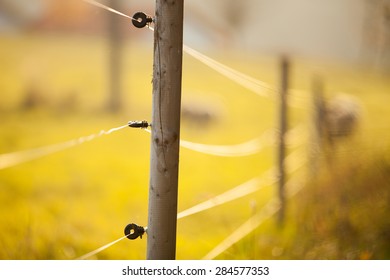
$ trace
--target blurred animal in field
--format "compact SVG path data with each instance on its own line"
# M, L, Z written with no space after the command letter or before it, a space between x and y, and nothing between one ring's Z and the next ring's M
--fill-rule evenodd
M345 138L352 135L357 129L361 116L361 105L359 101L355 98L351 96L342 94L344 95L339 95L328 101L325 106L325 123L327 134L328 139L332 142L336 140L336 139Z
M222 117L223 113L223 105L220 101L212 99L199 97L190 97L183 99L181 111L181 118L183 123L187 124L191 126L203 127L208 126L217 121Z
M362 116L362 109L361 102L356 98L352 96L344 94L339 94L329 100L325 100L321 97L317 95L315 126L316 127L311 149L311 168L314 176L320 168L319 167L319 157L324 156L328 167L333 168L335 161L335 157L339 152L343 151L347 148L354 149L354 144L350 141L353 135L357 132Z
M47 105L47 99L40 88L36 85L34 84L30 84L26 89L24 95L24 97L21 103L21 109L24 110L29 110L38 108Z

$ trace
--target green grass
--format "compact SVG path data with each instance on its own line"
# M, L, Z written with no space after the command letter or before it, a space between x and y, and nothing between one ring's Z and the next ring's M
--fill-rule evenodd
M0 259L73 259L122 236L124 227L129 223L147 224L150 135L142 131L126 129L55 154L0 171ZM104 110L108 90L107 67L107 43L101 38L90 37L29 35L0 38L0 72L0 90L2 97L0 108L0 154L58 143L122 125L134 119L150 119L151 113L152 43L139 45L127 41L124 48L122 89L124 93L123 112L112 115ZM182 138L190 141L214 144L236 144L256 137L276 125L277 111L275 102L255 95L221 76L189 57L184 56L183 101L195 94L207 102L219 101L224 109L221 118L205 128L183 122L182 127ZM294 61L292 87L307 90L314 69L325 77L330 96L336 90L353 93L361 99L365 110L359 140L354 149L380 149L388 143L387 131L389 116L387 110L389 85L384 79L372 75L368 77L368 72L313 62ZM269 169L275 160L274 149L268 148L256 155L239 158L219 158L181 149L180 169L179 212L229 189ZM253 214L253 201L259 208L276 193L271 185L260 192L205 212L178 221L177 259L200 259ZM289 224L281 232L270 219L243 243L232 247L220 258L310 258L336 258L344 255L312 254L307 253L286 255L285 243L292 248L298 243L296 236L304 234L307 243L315 243L307 232L294 227L306 214L296 214L292 205L288 217ZM273 84L278 80L276 59L230 52L210 52L210 55L234 68ZM132 241L125 240L96 255L97 259L145 259L146 239ZM36 108L25 110L20 107L30 90L35 90L44 100ZM309 110L292 109L290 127L301 123L308 127ZM75 98L73 103L67 103L70 97ZM389 256L372 254L368 256Z

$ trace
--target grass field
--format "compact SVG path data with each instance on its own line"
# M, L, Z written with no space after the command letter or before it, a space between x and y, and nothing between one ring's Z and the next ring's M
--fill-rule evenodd
M147 224L150 134L140 130L125 129L64 151L0 171L0 259L74 259L122 236L124 227L129 223ZM0 154L54 144L126 124L130 120L151 119L152 43L144 45L128 42L123 46L123 111L111 115L104 109L107 98L108 82L107 42L101 38L89 37L37 35L20 36L0 37L0 91L2 98L0 105ZM328 63L308 61L293 59L292 87L308 91L313 73L321 74L325 78L328 97L340 92L348 92L359 98L364 106L362 122L355 138L341 148L343 155L338 174L324 172L318 188L305 188L299 196L291 201L285 227L281 229L276 227L273 219L219 257L244 259L259 258L347 258L346 254L333 254L334 250L313 250L328 239L337 239L339 235L326 230L321 231L322 239L318 241L311 236L315 233L313 222L303 229L296 226L324 215L332 203L337 207L340 195L348 195L348 191L332 191L326 180L337 180L352 169L346 158L359 159L359 163L368 162L375 164L380 153L383 168L389 164L389 117L388 109L390 84L385 78L372 72ZM249 140L276 126L277 113L275 100L262 98L244 89L209 69L191 57L185 56L183 72L183 102L197 99L219 112L214 120L206 125L186 121L182 123L181 139L208 144L235 144ZM261 174L273 166L276 152L272 146L258 154L244 157L228 158L206 155L183 149L180 153L179 212L223 192ZM275 186L266 186L260 192L178 221L177 259L200 259L266 203L275 193ZM277 59L236 52L210 52L210 55L232 67L278 87ZM133 241L125 240L94 256L99 259L145 259L146 238ZM376 187L382 198L389 197L389 177L385 176L371 185L372 178L376 173L360 164L367 175L359 181L361 190L370 185L369 191L376 197ZM389 254L379 250L389 250L388 245L366 248L365 244L351 244L345 252L359 252L348 256L352 258L388 258ZM310 109L294 108L289 112L291 128L300 123L306 130L300 135L305 149L307 143ZM366 213L375 199L367 201L363 191L343 211L343 217L360 219L363 206ZM389 207L381 200L384 205L372 213L377 226L386 228ZM369 240L379 243L390 238L385 229L381 241L373 239L381 230L373 231ZM335 224L337 216L320 221L326 225ZM35 105L30 107L25 104L29 96L33 96ZM314 203L313 196L328 196ZM305 101L311 103L310 94L306 92ZM365 232L366 226L355 230Z

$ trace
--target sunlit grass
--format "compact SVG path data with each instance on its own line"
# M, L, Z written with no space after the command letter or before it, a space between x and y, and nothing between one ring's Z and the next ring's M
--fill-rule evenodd
M125 129L73 148L7 169L0 170L0 259L74 259L122 236L124 227L129 223L147 224L150 134L140 130ZM31 36L24 37L1 38L1 67L0 90L2 97L0 108L0 154L58 143L122 125L133 119L150 119L151 113L152 45L138 45L129 41L124 45L123 70L123 112L113 115L104 112L108 89L107 68L107 43L102 38L42 36ZM218 99L223 109L220 117L206 127L183 122L181 131L183 140L213 144L236 144L256 137L276 125L277 107L274 101L258 97L216 73L189 57L184 56L183 100L196 95L211 103ZM239 158L220 158L181 149L180 170L179 211L183 210L221 193L263 173L273 165L276 153L271 146L256 155ZM178 221L177 258L182 259L200 259L248 218L275 194L274 186L267 186L260 192ZM365 103L361 139L377 143L376 138L383 134L387 124L388 85L379 78L358 81L354 71L328 69L322 66L320 70L326 79L328 88L354 92ZM277 256L284 244L293 242L289 237L298 231L291 226L281 234L271 220L256 231L253 243L226 253L225 258L259 258ZM232 67L272 84L277 83L277 59L253 58L237 53L211 52L210 54ZM141 240L124 240L94 257L101 259L145 259L146 237ZM313 63L295 63L293 68L292 87L309 89ZM29 91L34 89L46 100L36 108L25 110L20 107ZM291 109L290 127L303 123L308 128L309 110ZM263 253L261 246L273 240L275 234L282 235L282 245L274 245L274 255ZM74 105L64 102L70 96L75 96ZM369 135L363 133L371 129L375 132ZM294 214L288 214L287 219L295 219Z

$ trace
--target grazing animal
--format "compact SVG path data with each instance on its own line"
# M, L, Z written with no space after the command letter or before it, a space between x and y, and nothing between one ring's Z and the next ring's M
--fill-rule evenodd
M339 138L344 138L349 136L353 134L358 126L359 120L361 116L361 106L359 101L355 98L351 96L345 95L339 95L332 99L326 104L325 111L325 119L328 137L332 140Z
M203 126L201 127L207 126L218 120L222 114L222 104L213 99L211 100L198 97L196 98L191 98L187 99L182 102L181 117L184 122L190 125L195 126Z
M335 160L335 156L341 151L349 147L353 147L350 142L340 141L350 139L357 130L358 127L361 120L362 107L360 102L354 97L345 94L341 94L327 101L322 99L317 105L316 128L316 136L313 142L310 167L311 165L312 176L316 175L319 169L319 163L318 159L321 154L324 155L328 167L333 171ZM348 145L342 145L343 143Z

